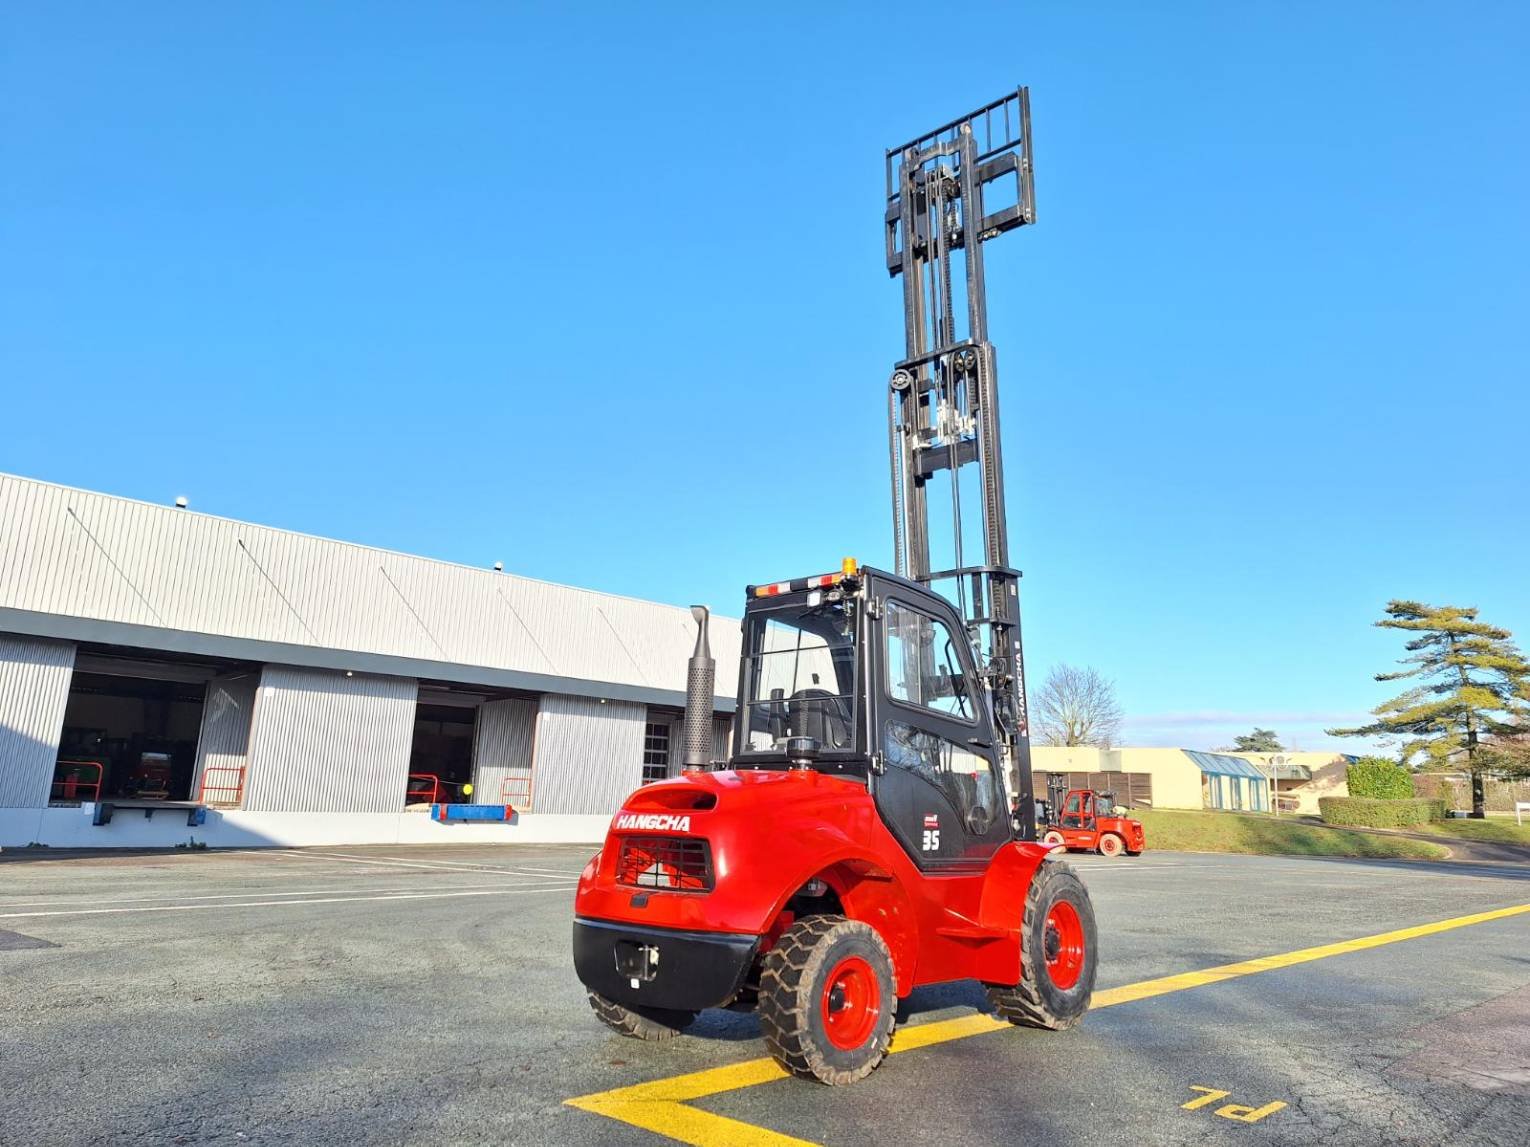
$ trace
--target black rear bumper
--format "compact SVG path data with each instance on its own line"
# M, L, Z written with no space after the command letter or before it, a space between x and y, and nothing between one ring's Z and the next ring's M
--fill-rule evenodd
M577 974L587 988L616 1003L688 1011L721 1006L731 1002L745 982L759 942L757 935L680 931L576 917L573 927L573 952Z

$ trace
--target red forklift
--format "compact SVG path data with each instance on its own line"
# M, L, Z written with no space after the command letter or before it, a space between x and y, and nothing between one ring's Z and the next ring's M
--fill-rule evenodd
M832 1085L852 1083L874 1070L887 1054L899 1001L920 986L963 979L980 981L997 1013L1015 1024L1055 1030L1076 1026L1090 1005L1097 960L1095 919L1086 887L1057 851L1037 840L1024 690L1016 570L1008 563L994 349L988 341L982 255L986 241L1034 220L1028 95L1024 88L887 153L887 270L902 279L908 344L889 381L896 570L870 569L847 559L837 571L747 588L734 742L728 761L711 761L713 678L705 608L693 607L700 631L688 674L684 774L634 791L613 819L603 849L580 874L573 927L574 964L598 1018L623 1035L652 1040L674 1037L707 1008L754 1009L771 1054L790 1074ZM949 530L936 562L931 556L931 505ZM984 191L998 182L1005 207L985 211ZM963 541L981 534L982 554L964 555Z
M1043 843L1069 850L1097 851L1106 857L1137 856L1145 849L1145 833L1143 823L1126 815L1115 805L1113 793L1084 789L1068 789L1064 778L1054 775L1048 781L1049 798L1045 803L1045 831L1042 837Z

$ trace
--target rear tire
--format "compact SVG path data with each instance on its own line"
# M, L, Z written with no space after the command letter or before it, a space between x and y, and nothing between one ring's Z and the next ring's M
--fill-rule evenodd
M601 1021L622 1035L646 1041L657 1041L671 1039L677 1036L695 1020L698 1012L655 1008L632 1008L619 1004L591 991L588 995L591 1006Z
M757 1010L768 1049L779 1064L791 1074L833 1086L847 1085L865 1077L885 1059L896 1019L896 986L890 952L878 932L867 924L836 915L820 915L800 920L787 929L764 959Z
M1065 845L1065 840L1062 834L1054 829L1046 833L1042 839L1042 843L1050 846Z
M1125 850L1125 842L1121 837L1113 833L1106 833L1101 836L1098 846L1099 853L1107 857L1119 857Z
M1021 934L1021 980L1013 986L988 985L988 999L1000 1016L1014 1024L1061 1031L1078 1024L1089 1007L1096 974L1097 956L1096 926L1088 891L1066 862L1048 860L1039 866L1026 893Z

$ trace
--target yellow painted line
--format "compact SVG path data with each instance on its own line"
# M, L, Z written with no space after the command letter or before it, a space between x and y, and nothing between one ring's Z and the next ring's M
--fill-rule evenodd
M788 1078L786 1073L771 1059L763 1058L569 1099L564 1103L698 1147L817 1147L813 1143L687 1105L690 1101ZM1530 913L1529 903L1378 934L1141 982L1094 993L1091 1010L1129 1003L1252 975ZM981 1013L898 1029L891 1052L895 1054L1014 1027L1009 1023Z
M782 1079L787 1075L772 1059L764 1058L567 1100L566 1104L598 1114L692 1145L739 1145L743 1147L797 1147L806 1141L686 1105L686 1101Z
M1092 1007L1100 1007L1140 1000L1219 982L1437 934L1469 926L1530 913L1530 904L1523 904L1354 939L1152 980L1096 993Z

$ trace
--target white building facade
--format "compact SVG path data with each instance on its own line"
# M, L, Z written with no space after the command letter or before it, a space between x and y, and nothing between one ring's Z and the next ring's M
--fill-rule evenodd
M0 474L0 846L137 847L197 842L216 847L461 840L599 840L621 798L641 782L678 771L686 663L696 635L689 611ZM717 617L711 631L719 688L731 694L738 662L738 622ZM508 821L441 824L429 814L430 805L456 802L510 806ZM726 757L733 699L715 700L714 756Z

